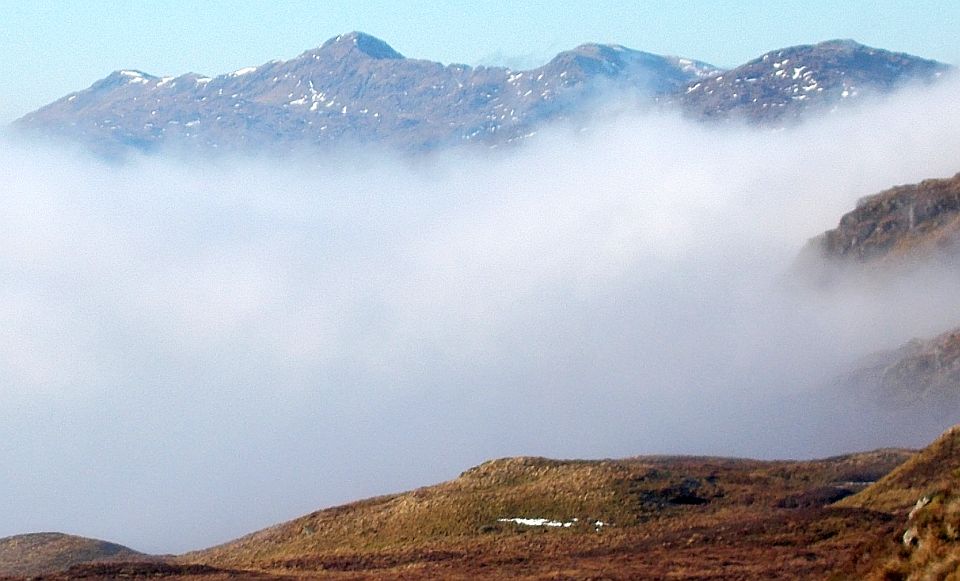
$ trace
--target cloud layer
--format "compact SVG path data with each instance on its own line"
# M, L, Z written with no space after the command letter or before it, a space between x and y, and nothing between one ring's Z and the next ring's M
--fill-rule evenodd
M832 226L860 197L890 186L960 171L960 110L954 97L958 83L947 83L779 132L697 126L666 115L622 115L580 132L557 126L519 150L442 155L415 163L357 152L330 160L221 159L207 162L147 158L116 166L50 148L5 143L0 158L0 458L0 535L57 529L114 540L144 551L172 552L198 548L334 503L438 481L491 457L526 454L593 457L675 452L780 457L813 456L883 445L920 444L934 435L937 425L872 427L873 416L818 390L860 356L960 324L959 282L949 273L932 273L923 280L819 294L783 290L782 277L807 239Z

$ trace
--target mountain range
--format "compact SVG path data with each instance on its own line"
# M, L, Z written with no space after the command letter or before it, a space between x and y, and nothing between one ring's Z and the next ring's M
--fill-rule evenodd
M586 44L561 53L542 66L528 70L440 63L404 57L382 40L360 32L339 35L289 61L274 61L211 77L190 73L175 77L159 77L136 70L118 70L84 90L74 92L14 122L15 128L75 140L101 153L162 148L193 151L273 150L310 152L337 146L375 144L407 151L421 151L468 143L496 146L531 137L548 121L586 119L607 107L625 103L636 109L665 108L702 120L731 119L763 124L785 124L816 111L827 111L872 94L887 93L910 82L933 82L951 69L942 63L868 47L846 39L773 51L729 71L693 59L655 55L612 44Z
M952 428L922 452L890 449L803 462L661 456L606 460L555 460L525 457L488 461L445 483L317 511L212 548L177 556L150 556L106 542L46 532L0 539L0 575L28 575L48 579L158 577L183 579L398 578L658 578L743 579L747 578L872 579L947 578L960 568L960 497L955 482L960 470L960 430ZM548 121L582 119L618 98L640 107L672 108L698 120L782 125L915 82L932 82L950 70L946 65L840 40L773 51L735 69L723 70L692 59L652 55L613 45L582 45L530 71L442 64L405 58L381 40L351 32L286 62L277 61L215 77L189 74L170 79L130 70L117 72L16 122L19 128L74 139L100 152L170 148L206 151L269 149L308 151L347 144L378 144L413 152L460 144L502 145L529 137ZM836 272L861 269L888 271L926 261L954 261L960 212L960 175L896 187L862 199L833 229L810 241L802 259ZM877 355L847 382L899 406L923 399L939 407L960 401L960 329Z

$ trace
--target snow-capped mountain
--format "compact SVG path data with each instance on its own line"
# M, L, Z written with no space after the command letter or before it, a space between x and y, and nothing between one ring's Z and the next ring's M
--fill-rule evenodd
M104 153L131 147L147 151L163 147L193 150L233 150L258 149L305 150L331 144L378 144L412 152L460 143L500 144L530 136L546 121L584 116L615 99L641 107L681 107L696 118L741 117L763 121L800 114L818 104L831 103L877 90L888 91L909 79L933 80L948 68L940 63L869 48L845 40L776 51L728 72L692 59L659 56L615 45L587 44L561 53L541 67L521 72L505 68L440 63L406 58L378 38L356 32L339 36L288 61L274 61L210 78L191 73L176 77L158 77L134 70L116 71L85 90L73 93L16 121L16 127L76 140Z
M679 99L686 111L697 116L711 118L739 118L761 123L793 118L807 111L835 107L863 96L887 93L911 81L930 82L945 74L950 67L938 62L864 46L851 40L835 40L812 45L797 46L769 52L743 65L689 85Z

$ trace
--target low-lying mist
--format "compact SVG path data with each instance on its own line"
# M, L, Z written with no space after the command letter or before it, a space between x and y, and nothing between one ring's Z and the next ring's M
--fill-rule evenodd
M177 552L207 546L326 505L445 480L484 460L501 456L616 457L650 453L685 453L766 457L811 457L882 446L924 444L942 426L884 417L826 387L865 354L960 325L960 279L942 271L895 284L812 293L783 282L806 240L835 225L857 198L891 186L960 172L960 106L955 97L958 83L945 83L780 131L696 125L667 115L624 115L581 132L555 126L518 149L440 154L415 163L367 152L289 161L243 158L184 162L157 156L110 165L55 149L5 142L0 158L0 374L0 536L51 529L104 538L150 552Z

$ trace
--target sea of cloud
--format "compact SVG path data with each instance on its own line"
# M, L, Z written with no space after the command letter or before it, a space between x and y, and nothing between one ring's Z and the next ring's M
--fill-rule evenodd
M582 130L555 126L518 148L438 154L417 161L368 152L342 152L334 159L245 157L187 160L156 156L108 164L68 150L5 139L0 157L0 536L49 529L110 539L149 552L174 552L200 548L324 506L446 479L483 460L501 456L614 457L651 453L684 453L774 457L809 457L888 445L922 445L943 426L879 416L827 386L867 354L960 325L960 281L954 273L932 271L910 280L830 291L798 289L791 266L808 239L835 225L860 197L891 186L960 172L960 83L949 81L779 131L699 125L665 114L622 114Z

